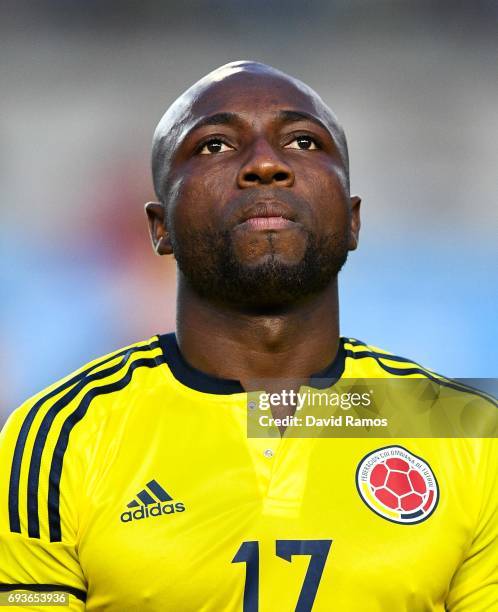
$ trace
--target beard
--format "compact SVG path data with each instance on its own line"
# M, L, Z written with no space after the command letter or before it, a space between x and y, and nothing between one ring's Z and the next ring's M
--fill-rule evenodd
M248 265L240 262L236 255L230 232L196 231L189 230L179 241L175 235L171 235L174 256L180 270L193 291L201 297L213 302L251 310L258 309L269 309L287 306L324 291L337 276L347 259L348 249L346 236L341 233L320 237L311 232L307 233L307 243L303 256L299 262L291 264L283 262L276 253L270 253L261 264Z

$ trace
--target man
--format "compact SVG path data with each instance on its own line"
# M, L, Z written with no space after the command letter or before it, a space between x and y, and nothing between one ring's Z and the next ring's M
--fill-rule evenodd
M370 378L423 379L445 392L453 383L407 360L339 335L337 274L358 242L360 199L349 194L348 152L342 127L318 95L304 84L268 66L252 62L235 62L215 70L190 88L168 110L156 129L153 148L153 179L159 201L146 206L153 246L159 255L173 254L178 264L178 322L176 334L159 335L98 359L32 398L12 414L2 434L0 456L3 477L0 492L0 579L2 591L14 594L64 591L72 610L305 611L497 610L496 537L496 450L489 439L427 439L337 438L293 436L282 420L295 414L296 402L274 408L272 415L281 418L270 436L247 437L248 394L260 379L304 381L311 388L321 377L333 381ZM473 392L454 386L459 396L478 397Z

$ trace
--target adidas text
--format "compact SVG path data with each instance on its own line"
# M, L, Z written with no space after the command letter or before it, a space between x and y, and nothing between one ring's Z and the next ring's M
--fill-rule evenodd
M121 514L120 518L122 522L130 522L134 520L138 520L163 515L167 515L182 512L186 509L183 503L178 502L176 503L169 503L163 504L159 503L146 506L142 506L132 511L126 511Z

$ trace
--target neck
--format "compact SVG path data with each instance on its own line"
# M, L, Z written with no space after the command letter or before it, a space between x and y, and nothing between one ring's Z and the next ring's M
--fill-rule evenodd
M208 374L221 378L238 379L244 388L248 388L249 381L264 378L307 378L325 368L333 361L339 347L339 323L337 278L323 292L311 297L301 303L287 306L267 312L249 312L233 307L216 304L200 297L193 291L180 273L178 291L177 339L183 356L192 366Z

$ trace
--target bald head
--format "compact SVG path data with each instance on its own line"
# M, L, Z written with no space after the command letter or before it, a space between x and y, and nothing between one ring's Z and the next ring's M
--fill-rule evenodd
M287 98L290 102L286 111L307 114L321 124L330 134L339 152L344 168L345 179L349 187L349 165L347 144L344 132L335 115L314 90L304 83L266 64L250 61L237 61L221 66L200 79L175 100L162 117L154 133L152 155L152 171L155 190L160 201L165 202L167 198L165 191L169 184L171 166L179 147L192 130L210 116L216 116L221 123L223 117L228 120L232 118L232 112L235 106L243 115L245 106L247 111L253 110L255 101L264 97L269 99L270 103L285 105L283 101Z

